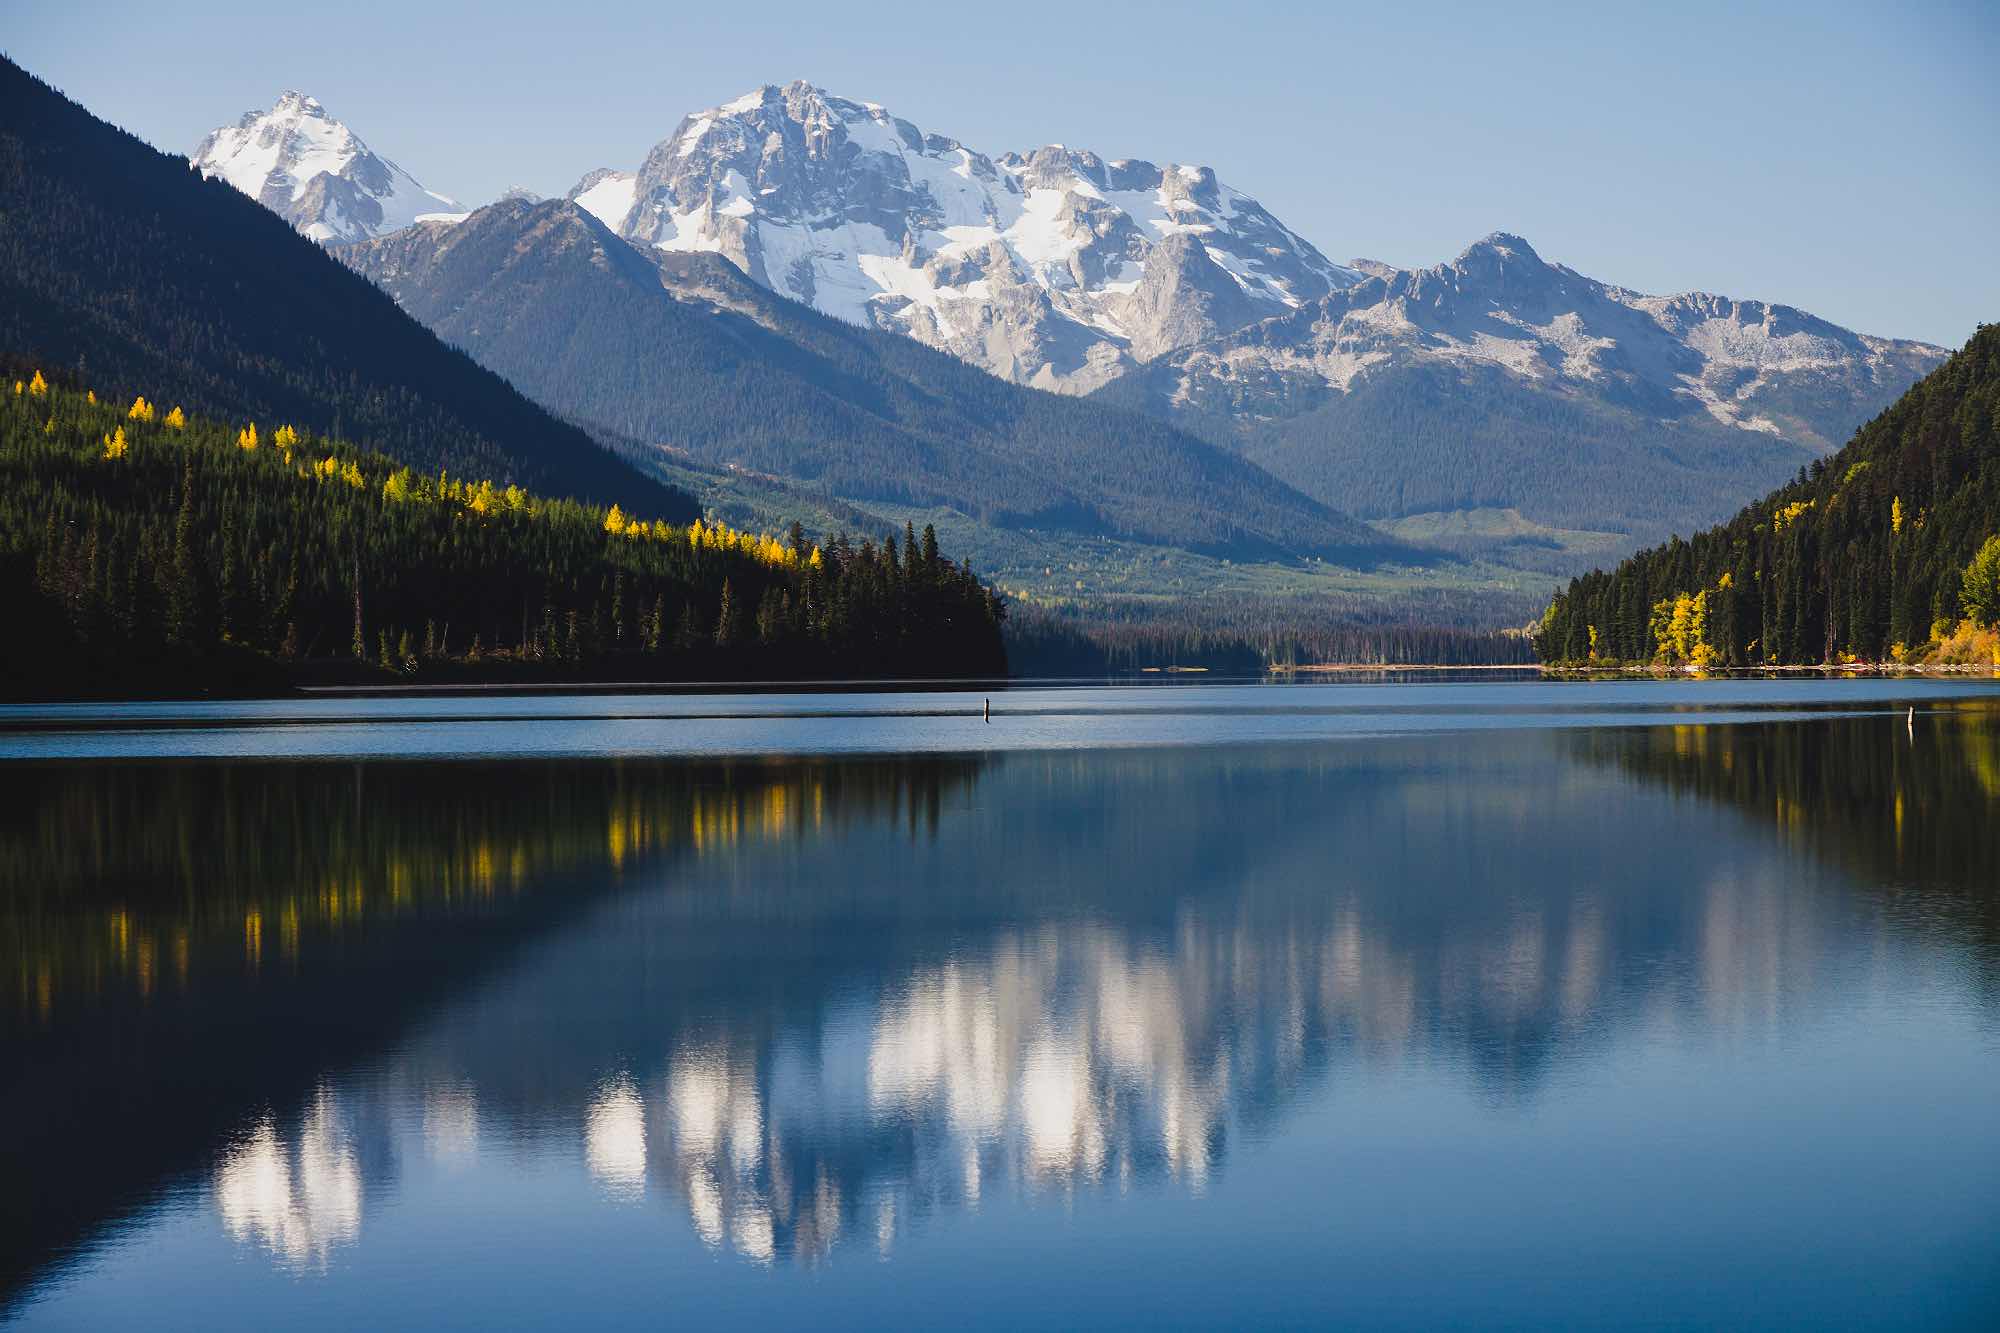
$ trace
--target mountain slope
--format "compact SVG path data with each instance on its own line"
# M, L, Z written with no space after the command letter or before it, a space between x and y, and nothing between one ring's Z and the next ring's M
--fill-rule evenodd
M1370 265L1371 277L1282 316L1170 353L1102 392L1105 399L1155 413L1234 446L1301 489L1372 519L1480 508L1517 508L1536 520L1572 526L1611 527L1645 538L1711 521L1843 439L1943 357L1940 348L1855 334L1790 308L1699 294L1649 298L1546 262L1519 237L1495 233L1448 264L1411 272Z
M649 480L426 331L382 294L251 200L93 117L10 62L0 61L0 353L15 361L76 372L100 392L138 393L216 415L289 423L358 440L430 472L443 468L554 493L608 501L682 521L693 514L689 498Z
M570 196L634 243L666 250L722 253L761 285L852 323L902 332L1017 382L1084 392L1159 352L1289 309L1358 280L1205 167L1120 160L1058 146L992 157L918 128L877 105L839 98L799 81L763 89L685 118L633 173L593 171Z
M1799 479L1745 509L1727 524L1634 556L1609 573L1598 571L1573 581L1548 609L1536 642L1544 661L1659 660L1721 666L1834 662L1847 655L1870 661L1903 656L1974 607L1960 580L1977 551L2000 536L2000 325L1989 325L1829 458L1815 462ZM1988 618L2000 614L1998 599L1987 606Z
M513 200L480 210L458 225L426 224L342 251L343 259L387 289L410 312L557 411L633 439L682 448L698 459L809 480L840 496L952 507L993 524L1115 534L1172 546L1261 553L1312 553L1365 561L1394 543L1291 490L1230 453L1138 415L1010 384L898 335L860 329L773 296L712 254L645 253L620 239L574 202Z
M422 216L463 212L455 201L427 190L399 166L373 153L347 126L331 117L314 97L287 90L268 111L248 111L236 125L216 129L190 154L189 163L206 175L220 178L271 209L313 240L340 242L357 240L406 227Z

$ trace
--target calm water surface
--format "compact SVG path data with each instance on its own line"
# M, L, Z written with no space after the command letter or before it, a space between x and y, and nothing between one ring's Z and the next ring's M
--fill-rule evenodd
M0 709L0 1317L31 1329L830 1325L1994 1327L2000 1316L2000 692L1990 682L1753 681L1021 690L983 692L400 698Z

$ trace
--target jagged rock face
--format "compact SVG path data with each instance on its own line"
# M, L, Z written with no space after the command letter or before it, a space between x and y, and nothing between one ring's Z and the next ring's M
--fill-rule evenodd
M315 98L288 90L270 110L247 112L236 125L217 129L203 140L188 160L206 175L220 178L282 215L306 236L324 242L352 242L394 231L427 216L461 216L460 206L449 198L429 191L394 163L373 153L347 126L332 118Z
M829 96L808 84L768 87L686 119L631 175L601 169L584 178L569 197L634 242L666 250L723 253L760 284L853 323L903 332L1020 383L1086 392L1154 355L1300 306L1359 281L1361 275L1329 261L1247 196L1222 184L1207 168L1104 159L1058 146L993 158L895 117L882 107Z
M1945 357L1943 348L1855 333L1791 308L1700 293L1653 297L1605 284L1544 260L1518 236L1496 232L1445 265L1407 271L1369 263L1367 278L1288 313L1173 352L1151 371L1152 382L1175 409L1261 421L1293 415L1370 376L1427 363L1497 366L1533 386L1669 419L1703 413L1727 427L1785 437L1818 452L1833 449L1880 403L1892 398Z

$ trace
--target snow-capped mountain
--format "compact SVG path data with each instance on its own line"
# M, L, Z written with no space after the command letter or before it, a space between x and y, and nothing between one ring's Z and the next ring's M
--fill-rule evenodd
M1369 278L1290 313L1177 352L1164 360L1155 377L1175 405L1267 418L1327 390L1345 391L1369 374L1421 361L1498 367L1542 388L1593 396L1671 418L1699 411L1732 428L1784 436L1815 450L1838 448L1861 415L1893 398L1947 354L1939 347L1854 333L1791 307L1698 293L1654 297L1597 281L1544 259L1521 237L1496 232L1471 246L1452 262L1412 271L1371 264ZM1810 383L1813 401L1799 402L1798 388Z
M1650 297L1544 261L1521 237L1496 232L1446 264L1408 271L1356 260L1368 277L1284 314L1165 354L1105 390L1105 396L1170 419L1234 447L1306 493L1371 519L1515 510L1538 522L1652 538L1713 523L1835 447L1946 356L1940 347L1855 333L1787 306L1696 293Z
M635 172L594 171L569 196L633 242L665 250L721 252L762 285L850 322L903 332L1020 383L1085 392L1154 356L1304 305L1360 281L1364 275L1331 262L1247 195L1220 182L1206 167L1119 160L1058 146L994 157L920 129L878 105L839 98L799 82L767 87L686 118Z
M236 125L220 128L208 135L190 156L190 163L207 175L224 180L286 218L305 235L321 242L350 242L391 232L426 217L458 217L464 212L456 201L428 190L396 164L372 152L346 125L332 118L316 99L296 91L285 91L270 110L247 112Z
M1245 556L1289 553L1366 562L1394 551L1382 535L1295 492L1234 453L1135 413L1003 383L957 357L913 344L900 333L857 327L775 295L714 252L664 252L622 239L573 200L501 200L454 224L428 223L337 250L339 259L389 293L408 313L561 416L710 464L788 478L847 501L947 507L1012 533L1029 527Z

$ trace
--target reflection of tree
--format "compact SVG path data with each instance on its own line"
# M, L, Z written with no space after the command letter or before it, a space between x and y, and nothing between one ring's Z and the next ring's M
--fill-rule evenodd
M1893 779L1837 777L1883 739L1866 720L1727 729L1529 732L1302 747L1008 756L985 763L527 764L498 769L372 765L343 842L366 889L357 910L313 918L295 950L267 932L261 970L247 971L241 912L282 920L290 881L336 863L326 833L297 818L251 846L272 798L239 785L168 818L239 830L192 854L218 882L210 895L174 869L150 898L130 878L168 847L164 827L124 869L74 865L28 897L75 906L82 930L67 936L50 909L29 924L99 967L122 1014L154 1021L172 998L255 999L252 1040L224 1044L198 1015L175 1050L188 1067L170 1077L121 1048L94 1061L143 1086L224 1079L224 1094L180 1138L203 1145L257 1104L305 1109L251 1124L209 1175L224 1226L294 1265L321 1264L410 1157L472 1161L490 1144L573 1162L612 1206L671 1206L705 1243L758 1262L815 1261L838 1245L888 1246L926 1215L994 1198L1161 1185L1199 1191L1313 1087L1419 1068L1496 1105L1534 1097L1562 1063L1663 1027L1696 1038L1756 1032L1881 940L1853 922L1843 867L1977 917L1974 867L1997 863L1977 758L1992 751L1940 727L1937 752L1888 762ZM201 917L213 903L224 966L143 994L118 965L117 911L130 915L129 939ZM0 831L0 874L26 862L33 841L105 816L105 799L55 781ZM271 765L279 810L337 812L350 770ZM468 1004L441 1007L419 979L501 955L509 962ZM477 893L480 844L525 848L521 887ZM47 1032L124 1040L118 1026L77 1026L90 1006L56 1004ZM365 1051L379 1074L321 1085L321 1072ZM106 1166L151 1181L191 1155ZM113 801L123 818L176 797L145 791Z
M324 1072L378 1046L419 1013L560 920L576 917L629 876L754 845L788 845L859 822L895 825L907 838L934 826L945 795L976 781L976 762L946 759L908 764L800 762L447 764L210 763L0 766L0 1024L8 1058L0 1068L0 1169L10 1185L0 1204L0 1301L80 1238L136 1207L165 1180L203 1168L213 1143L261 1106L294 1106ZM352 1229L339 1199L336 1143L359 1144L365 1182L394 1177L386 1129L345 1114L350 1098L319 1091L320 1119L256 1119L227 1152L216 1186L232 1231L299 1262L316 1263ZM426 1143L462 1152L479 1130L471 1098L427 1103Z
M617 948L594 936L555 951L502 1000L422 1046L425 1067L470 1078L514 1135L572 1125L585 1163L611 1197L670 1199L705 1243L756 1261L814 1261L838 1243L884 1246L926 1214L1008 1194L1056 1194L1160 1181L1200 1191L1236 1144L1282 1117L1306 1087L1366 1076L1370 1067L1429 1067L1496 1104L1533 1097L1560 1063L1661 1026L1704 1040L1756 1039L1877 942L1850 924L1846 884L1709 804L1679 804L1569 756L1643 753L1662 742L1639 730L1494 737L1468 753L1458 740L1415 740L1340 749L999 758L985 771L976 804L952 808L935 837L915 846L867 822L803 859L755 850L701 894L601 924ZM592 1046L564 1041L563 998L589 966Z
M960 760L910 765L756 761L693 765L617 760L598 763L474 764L186 763L0 767L0 954L19 1011L46 1019L68 991L95 991L108 982L147 1000L162 986L183 988L219 955L252 971L294 962L313 938L352 932L371 920L487 914L557 871L630 862L663 853L700 855L744 840L801 836L851 819L885 817L935 827L942 788L966 781L972 769Z
M1989 998L2000 1001L2000 757L2000 710L1984 700L1928 706L1913 722L1902 716L1728 726L1693 725L1628 731L1567 733L1569 749L1583 759L1736 810L1774 827L1787 848L1824 861L1851 876L1899 928L1919 931L1955 951L1967 947ZM1719 923L1707 933L1723 947L1742 927Z

